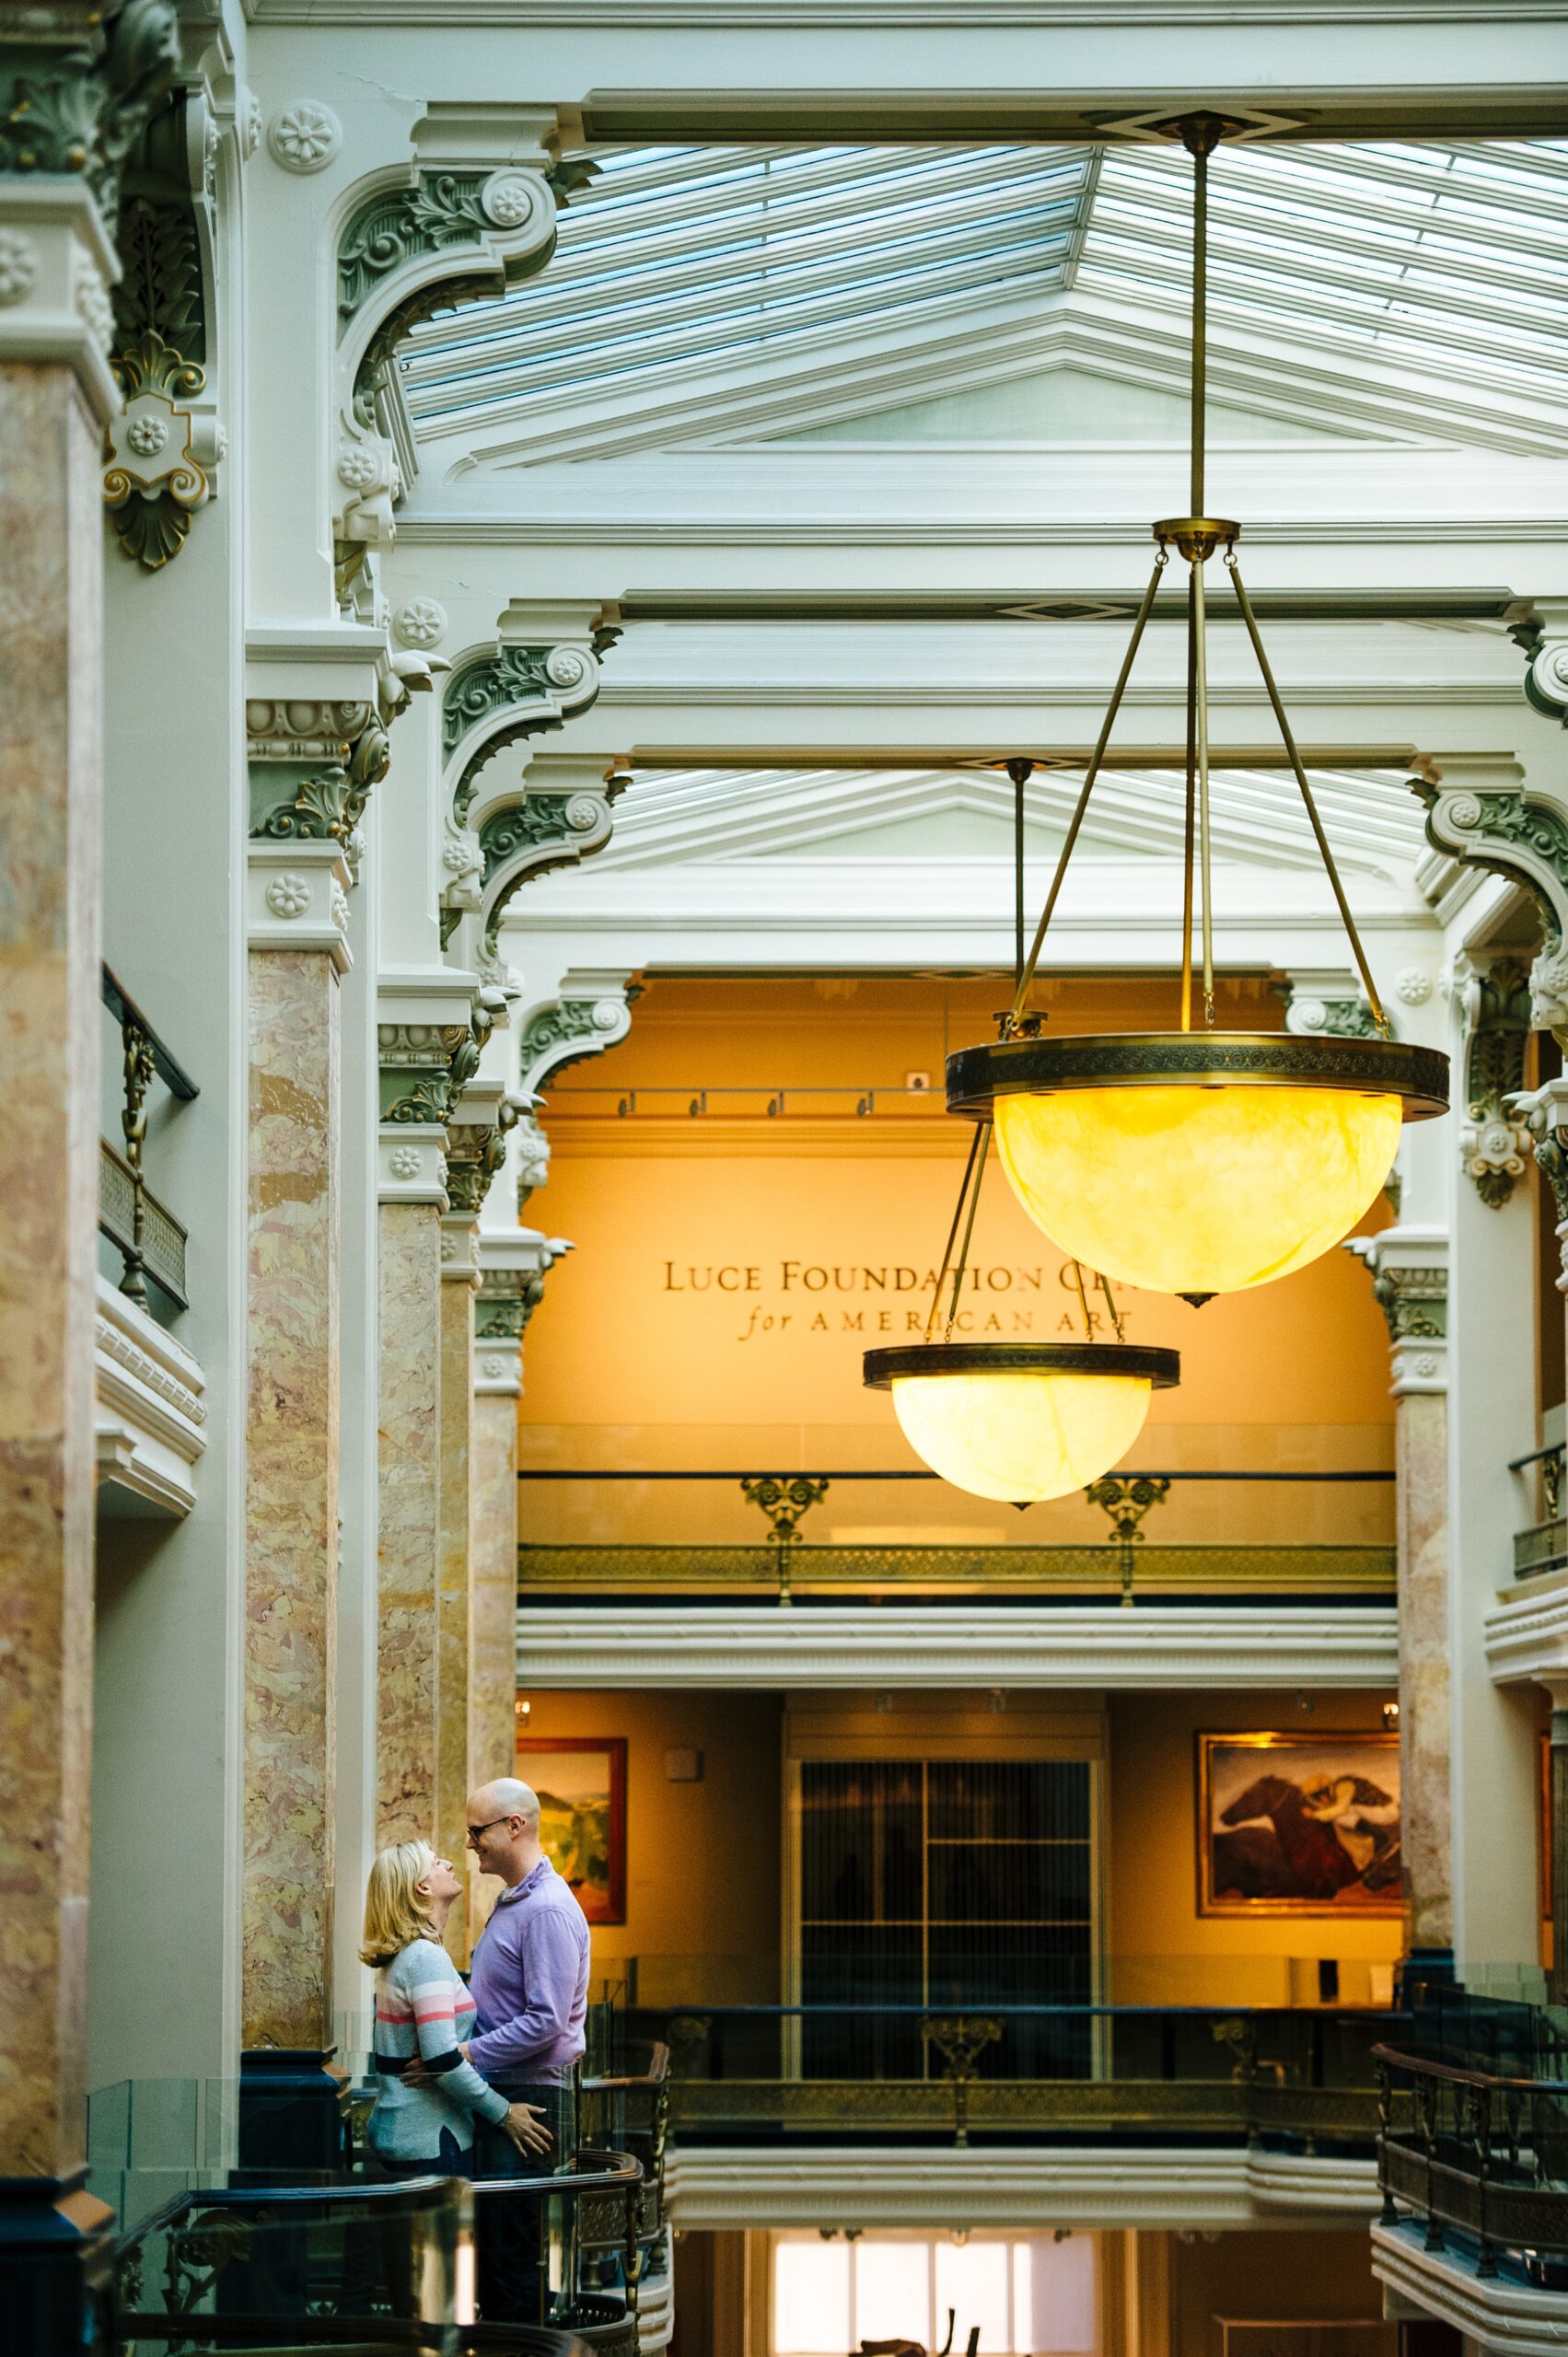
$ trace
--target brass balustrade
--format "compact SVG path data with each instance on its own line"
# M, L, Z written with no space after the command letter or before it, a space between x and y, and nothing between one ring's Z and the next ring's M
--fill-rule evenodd
M1400 2204L1424 2224L1424 2248L1440 2254L1450 2233L1474 2245L1476 2275L1494 2278L1504 2254L1513 2255L1538 2282L1553 2258L1568 2260L1568 2080L1502 2075L1445 2061L1433 2054L1380 2044L1374 2048L1379 2106L1378 2157L1382 2225L1400 2223Z
M120 1291L138 1304L145 1304L149 1276L180 1310L186 1308L186 1230L146 1185L144 1169L148 1094L156 1075L180 1102L192 1101L200 1091L109 967L101 969L101 1002L120 1026L122 1044L123 1104L121 1118L124 1153L100 1139L99 1204L99 1231L121 1252L123 1267Z

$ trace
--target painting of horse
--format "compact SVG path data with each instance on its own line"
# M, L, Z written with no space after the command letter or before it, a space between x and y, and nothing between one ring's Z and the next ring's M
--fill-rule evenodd
M1400 1759L1397 1736L1370 1733L1308 1736L1277 1733L1202 1734L1198 1739L1199 1913L1205 1915L1311 1914L1396 1914L1401 1902Z

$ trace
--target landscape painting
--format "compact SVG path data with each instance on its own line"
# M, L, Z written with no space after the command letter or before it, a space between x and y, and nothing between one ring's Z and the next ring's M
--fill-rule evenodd
M622 1924L625 1920L625 1782L627 1745L625 1738L542 1738L518 1741L518 1773L537 1793L540 1805L540 1842L552 1865L573 1888L590 1924Z
M1311 1736L1272 1732L1198 1736L1198 1848L1199 1914L1209 1916L1394 1914L1402 1906L1399 1736L1376 1733Z

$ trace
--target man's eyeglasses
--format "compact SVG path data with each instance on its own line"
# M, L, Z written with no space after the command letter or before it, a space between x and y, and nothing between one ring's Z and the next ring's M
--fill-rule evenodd
M496 1825L507 1821L507 1817L504 1816L478 1826L469 1825L466 1829L469 1841L476 1842L482 1833Z

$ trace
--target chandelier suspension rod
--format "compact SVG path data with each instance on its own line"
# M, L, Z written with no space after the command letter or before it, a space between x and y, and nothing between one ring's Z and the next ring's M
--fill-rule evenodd
M1018 981L1006 1028L1010 1033L1021 1020L1045 938L1097 779L1168 555L1162 543L1135 621L1132 634L1058 861L1052 882Z
M972 1233L983 1180L993 1124L983 1120L978 1127L976 1140L979 1151L972 1163L974 1176L962 1242L953 1273L953 1284L944 1334L944 1341L950 1341L953 1325L957 1315Z
M1183 142L1193 157L1194 180L1191 379L1190 516L1201 518L1205 513L1207 163L1212 129L1218 134L1212 117L1189 118L1182 127Z
M1194 852L1195 839L1197 775L1196 744L1196 610L1192 577L1189 579L1187 599L1186 742L1183 864L1182 954L1180 1028L1186 1032L1191 1028Z
M1376 1026L1387 1037L1388 1023L1287 717L1240 573L1234 547L1225 551L1225 559L1279 730L1345 928Z
M1005 765L1015 788L1014 830L1015 934L1015 991L1021 987L1025 958L1025 838L1026 820L1025 789L1036 765L1028 758L1016 757Z
M929 1344L935 1325L943 1290L977 1162L989 1140L990 1123L981 1122L976 1128L970 1142L958 1200L934 1290L923 1339Z

